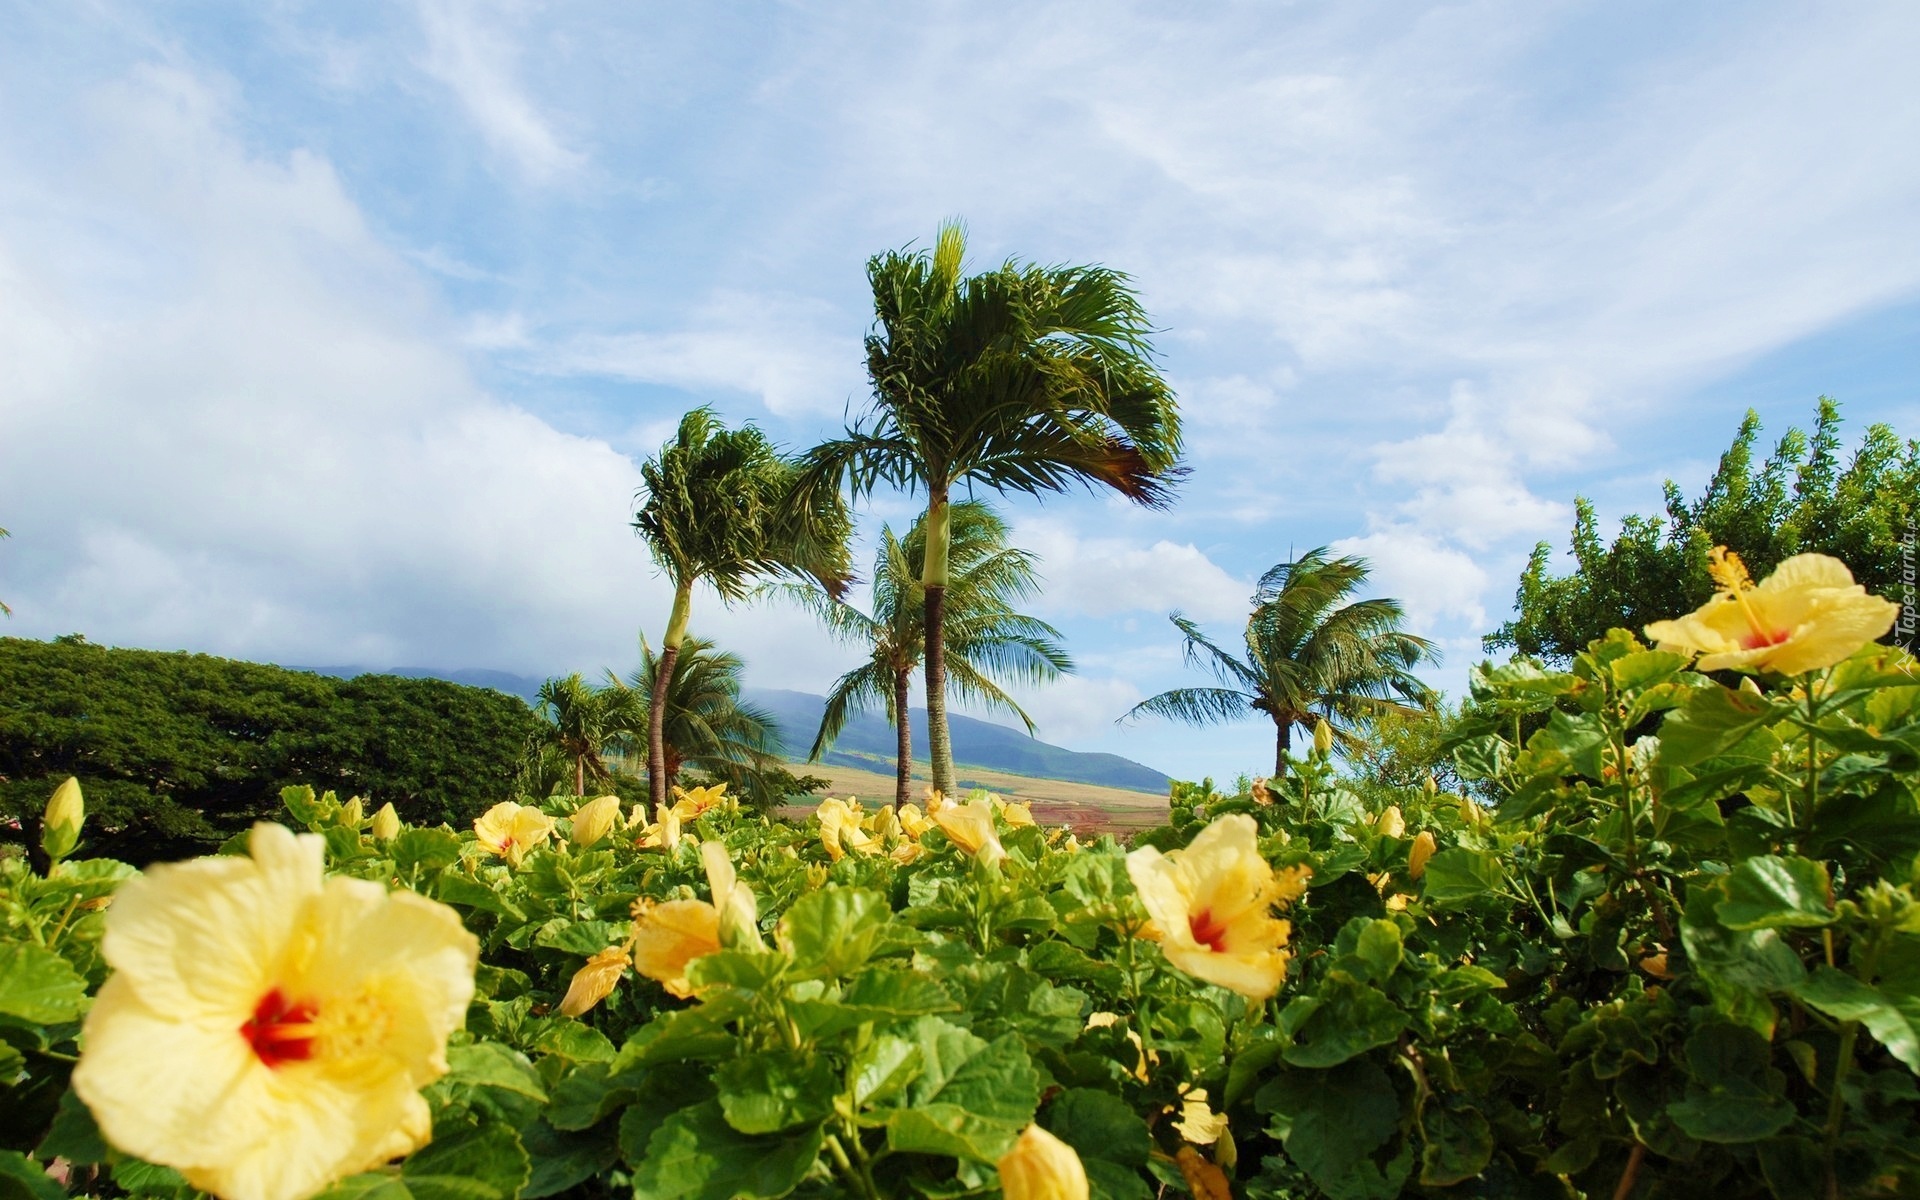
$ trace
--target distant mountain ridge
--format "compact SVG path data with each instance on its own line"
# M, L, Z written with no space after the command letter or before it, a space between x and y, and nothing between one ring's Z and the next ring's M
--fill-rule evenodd
M1073 751L1038 740L1018 730L956 714L949 715L956 765L1165 795L1171 781L1167 775L1132 760L1109 753ZM825 707L824 697L793 691L749 687L742 690L742 699L767 711L774 719L786 757L799 764L805 758ZM838 765L891 772L896 745L895 732L879 712L852 715L824 761ZM294 667L340 678L375 672L412 678L435 678L469 686L492 688L534 703L542 680L489 669L444 670L410 667L375 670L352 666ZM926 710L911 710L914 757L924 760L928 754Z

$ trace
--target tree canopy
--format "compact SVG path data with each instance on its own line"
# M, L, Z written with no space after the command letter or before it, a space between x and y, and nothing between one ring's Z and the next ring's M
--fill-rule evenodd
M0 838L36 843L38 818L52 788L67 775L79 776L87 797L89 851L139 863L201 853L280 808L279 788L296 783L365 797L371 807L389 801L410 822L463 821L509 794L536 722L523 700L502 693L440 681L370 674L347 680L206 655L105 648L75 638L49 642L0 638L0 813L20 820L19 832L0 828Z
M1603 542L1593 504L1578 497L1571 541L1574 570L1554 575L1552 544L1539 543L1520 579L1513 618L1484 640L1489 649L1508 648L1553 662L1566 662L1612 628L1626 628L1638 636L1648 622L1696 609L1714 590L1708 571L1709 552L1718 544L1737 552L1758 579L1785 558L1808 551L1830 555L1846 563L1867 591L1898 599L1902 588L1903 554L1920 523L1920 441L1902 440L1885 424L1870 425L1850 456L1843 455L1839 404L1824 395L1819 401L1812 435L1791 427L1757 467L1755 449L1763 426L1750 409L1702 493L1690 502L1672 480L1665 482L1665 516L1628 515L1612 543Z

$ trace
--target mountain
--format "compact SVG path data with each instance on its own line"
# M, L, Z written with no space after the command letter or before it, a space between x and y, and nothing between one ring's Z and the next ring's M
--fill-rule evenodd
M1077 752L1048 744L1015 729L951 713L949 720L955 762L959 767L972 766L1013 773L1166 795L1170 778L1144 765L1114 754ZM792 691L745 688L743 699L771 713L780 729L787 758L798 761L805 757L825 706L824 697ZM823 761L891 773L897 744L894 730L878 712L868 712L851 717ZM925 709L913 709L913 755L921 760L928 756Z
M956 764L1024 775L1166 795L1170 777L1140 763L1113 754L1077 752L1045 743L1014 729L952 713L950 727ZM797 763L805 758L825 705L824 697L794 691L745 688L743 699L767 711L775 720L786 756ZM825 759L828 763L892 773L896 741L892 728L878 712L853 715ZM432 678L505 692L534 703L542 680L489 669L435 669L404 667L377 672L411 678ZM928 754L926 710L913 709L914 757L924 760ZM352 666L292 668L344 679L368 672L367 668Z

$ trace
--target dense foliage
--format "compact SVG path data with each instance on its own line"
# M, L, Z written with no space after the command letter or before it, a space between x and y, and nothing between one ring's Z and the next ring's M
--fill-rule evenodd
M1871 592L1897 598L1911 585L1915 539L1920 536L1920 440L1903 440L1886 424L1872 424L1844 462L1838 404L1821 397L1812 436L1790 428L1763 463L1755 465L1760 419L1750 410L1702 494L1690 502L1672 481L1666 482L1665 516L1629 515L1611 545L1602 540L1592 503L1578 498L1570 549L1576 566L1564 576L1552 573L1553 547L1543 542L1534 551L1515 596L1516 617L1486 639L1489 648L1511 647L1523 654L1564 662L1611 628L1641 629L1647 622L1690 609L1711 592L1707 555L1716 544L1735 550L1758 576L1792 554L1817 551L1841 559Z
M1281 781L1223 797L1204 784L1176 786L1169 822L1142 842L1175 854L1229 821L1255 822L1262 867L1310 885L1291 909L1293 968L1282 992L1266 1002L1196 979L1148 921L1135 862L1108 838L1084 846L1004 805L973 826L827 803L803 826L770 821L704 795L649 823L565 796L499 820L538 835L504 851L494 832L399 826L303 788L284 794L291 823L323 836L331 870L411 889L454 906L483 944L480 993L450 1054L452 1073L429 1089L436 1141L398 1167L344 1181L332 1197L510 1197L955 1196L994 1188L994 1164L1034 1120L1076 1149L1096 1195L1137 1199L1171 1193L1366 1200L1406 1195L1807 1197L1910 1195L1920 1184L1920 878L1920 671L1903 651L1872 644L1823 672L1732 689L1617 631L1556 672L1523 663L1481 669L1454 735L1456 768L1498 801L1341 777L1318 746ZM16 858L0 861L6 971L0 973L0 1171L43 1200L66 1194L35 1163L63 1159L72 1191L184 1197L179 1177L109 1149L63 1086L88 991L100 982L100 905L131 869L103 859L64 861L39 874ZM758 902L757 920L664 970L643 946L648 913L708 896L733 915L696 841L714 844ZM1216 918L1194 912L1194 935L1221 945Z
M93 813L89 844L103 855L138 863L203 853L277 808L279 788L305 780L380 804L390 802L409 821L468 820L510 787L536 724L524 701L501 693L432 680L367 674L348 680L201 655L104 648L74 638L52 643L0 638L0 813L21 823L15 832L0 827L0 838L35 844L40 810L54 784L71 774L82 779Z

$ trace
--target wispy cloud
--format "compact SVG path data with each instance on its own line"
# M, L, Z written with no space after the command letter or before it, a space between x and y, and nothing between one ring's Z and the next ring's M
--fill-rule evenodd
M487 143L535 183L545 183L573 173L587 163L586 155L564 144L528 94L520 78L516 42L499 24L512 16L479 0L419 0L418 11L427 46L419 65L429 75L450 89Z

